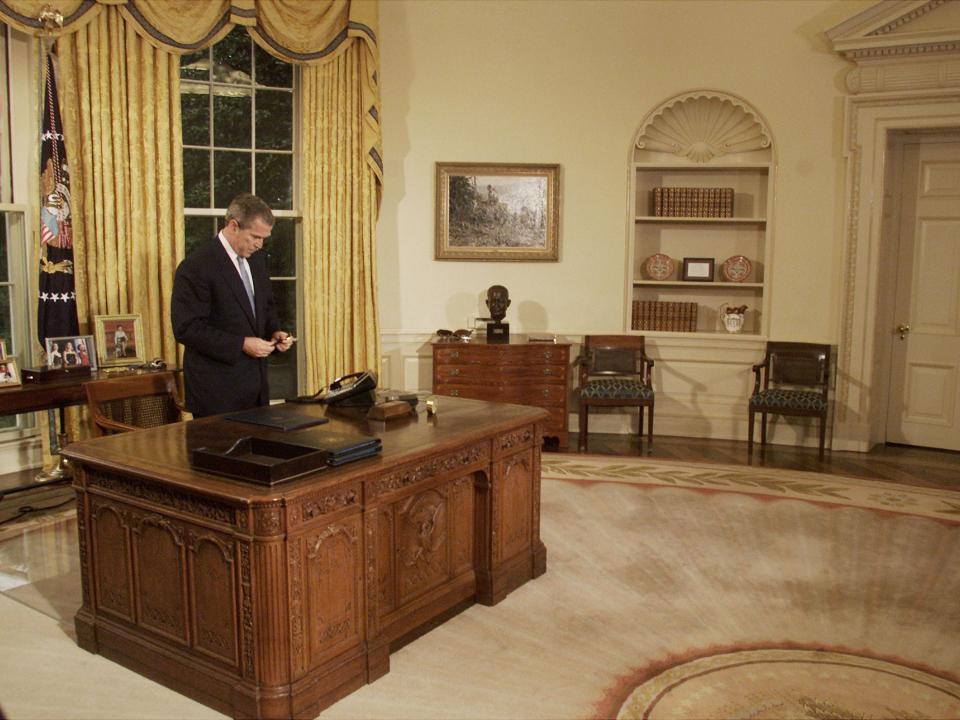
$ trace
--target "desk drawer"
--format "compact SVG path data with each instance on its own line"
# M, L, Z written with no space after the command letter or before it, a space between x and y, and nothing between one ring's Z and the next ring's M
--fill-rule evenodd
M546 364L567 366L568 346L512 345L474 345L465 344L450 346L434 346L434 364L454 364L458 365L471 364L487 365L491 366L542 365Z
M564 407L566 399L566 388L564 384L518 385L492 385L447 383L437 381L434 386L434 393L444 395L497 402L502 402L535 406L540 407Z
M439 364L434 367L435 382L440 383L474 384L479 383L507 384L534 383L564 383L566 379L566 368L562 365L531 365L527 366L507 365L498 367L476 364Z

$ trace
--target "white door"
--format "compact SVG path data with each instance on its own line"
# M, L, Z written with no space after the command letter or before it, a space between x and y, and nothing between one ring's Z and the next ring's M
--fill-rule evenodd
M886 434L887 442L956 450L960 450L960 139L928 140L907 140L904 146L899 248L891 375Z

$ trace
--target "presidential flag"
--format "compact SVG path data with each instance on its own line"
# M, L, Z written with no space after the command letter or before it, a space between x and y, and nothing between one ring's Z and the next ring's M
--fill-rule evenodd
M38 313L38 336L42 346L47 337L72 336L79 334L75 291L69 171L61 121L56 81L52 56L47 52L45 68L45 91L41 141L40 166L40 267Z

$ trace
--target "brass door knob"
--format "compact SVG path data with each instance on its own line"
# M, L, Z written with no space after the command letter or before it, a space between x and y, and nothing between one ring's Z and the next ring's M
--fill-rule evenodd
M896 326L896 331L899 335L900 339L905 339L906 333L908 333L911 329L910 325L905 323L901 323Z

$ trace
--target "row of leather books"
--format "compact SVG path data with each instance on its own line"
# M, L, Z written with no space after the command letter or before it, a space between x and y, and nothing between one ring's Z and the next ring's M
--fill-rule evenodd
M633 301L632 312L632 330L664 331L695 332L697 327L698 304L693 302L659 301Z
M690 217L723 218L733 217L734 188L708 187L655 187L652 192L651 207L652 215L658 217Z

